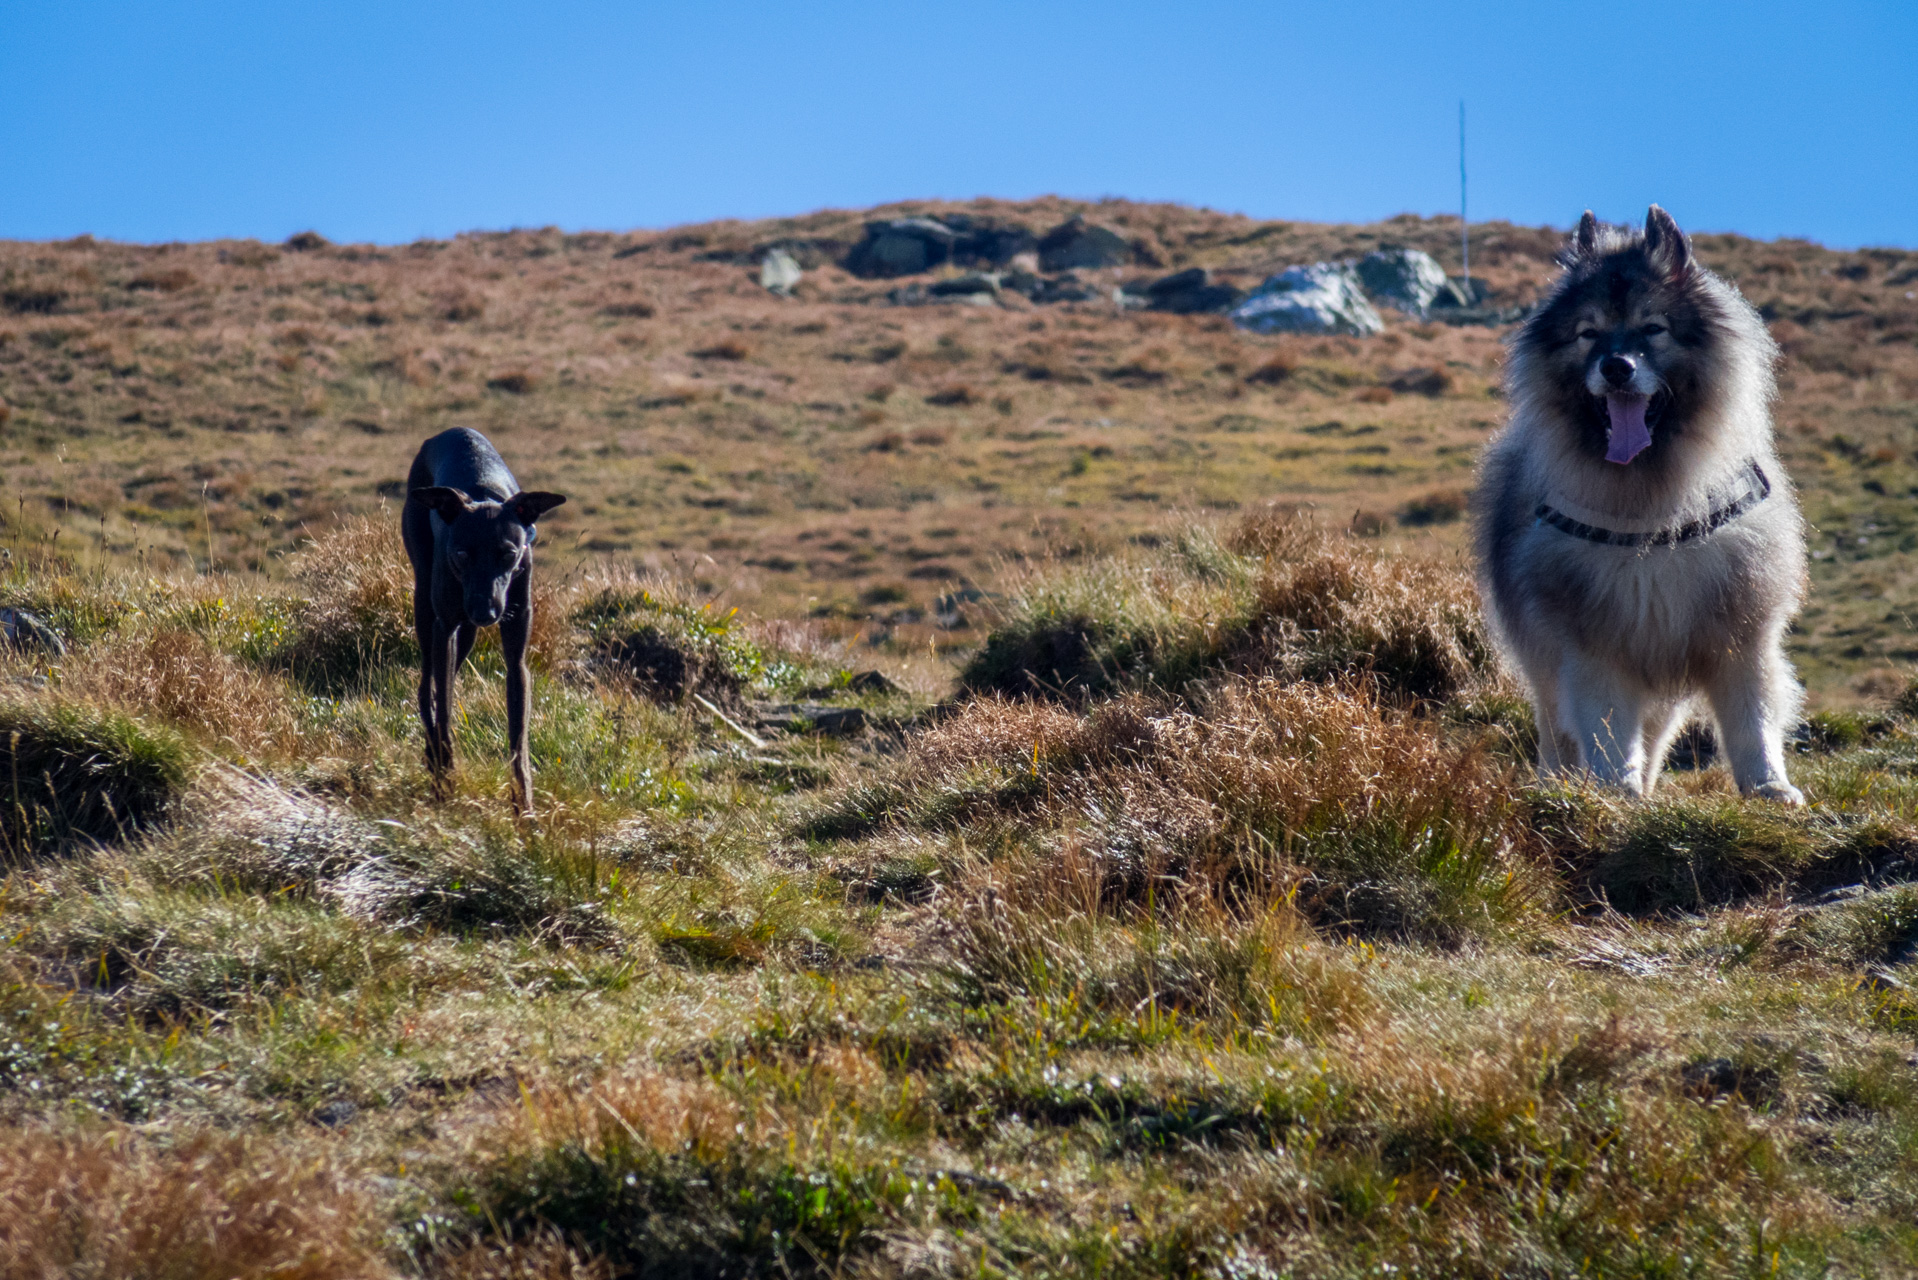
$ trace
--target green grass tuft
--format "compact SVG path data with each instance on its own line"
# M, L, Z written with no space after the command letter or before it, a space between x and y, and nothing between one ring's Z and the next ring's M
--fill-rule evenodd
M122 839L156 823L185 784L189 773L189 752L179 737L147 726L127 715L52 699L15 697L0 702L0 843L10 861L43 855L73 842L107 842Z
M1402 558L1391 560L1351 539L1325 534L1299 521L1256 514L1220 538L1203 529L1187 529L1149 555L1061 569L1034 577L1002 607L1002 619L959 675L967 692L1080 704L1135 689L1186 695L1200 683L1231 674L1331 682L1367 681L1388 698L1439 703L1489 675L1492 655L1468 580L1455 570Z

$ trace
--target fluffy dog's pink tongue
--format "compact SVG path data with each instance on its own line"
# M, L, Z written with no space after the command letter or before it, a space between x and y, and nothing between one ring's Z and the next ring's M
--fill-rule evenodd
M1606 396L1611 426L1606 457L1608 461L1623 465L1628 463L1639 453L1651 445L1651 438L1646 421L1649 397L1616 394Z

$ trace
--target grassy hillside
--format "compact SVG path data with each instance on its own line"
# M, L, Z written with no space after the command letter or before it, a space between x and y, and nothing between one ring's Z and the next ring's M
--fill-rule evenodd
M1648 803L1532 779L1530 715L1489 652L1453 520L1474 447L1496 419L1497 332L1395 323L1380 340L1277 341L1092 302L1026 309L888 307L887 287L818 266L789 301L759 291L746 264L759 244L850 244L855 214L634 236L521 233L401 249L8 245L0 360L8 495L0 601L46 618L67 652L0 653L0 1276L1826 1276L1918 1273L1918 705L1901 648L1917 378L1909 258L1701 236L1701 249L1771 310L1791 354L1780 424L1821 540L1801 658L1820 699L1790 758L1807 810L1743 802L1695 743ZM577 495L544 532L535 646L537 822L507 806L501 662L490 638L461 680L455 793L435 802L419 756L407 574L383 491L428 432L466 421L490 432L527 482ZM1095 207L1160 263L1244 274L1393 239L1447 252L1446 225L1274 226L1166 206ZM1493 226L1474 250L1507 300L1538 287L1550 235ZM993 594L936 618L933 597L975 585ZM1050 226L1056 203L986 209Z
M51 537L81 562L284 571L277 557L345 515L372 513L393 496L417 441L452 424L479 426L529 481L575 495L547 533L551 555L670 567L754 613L841 617L851 630L892 631L913 652L947 636L912 622L954 588L992 588L1002 562L1056 550L1108 551L1159 525L1168 509L1230 511L1280 501L1402 541L1456 543L1455 530L1428 522L1455 512L1478 446L1498 419L1499 332L1401 323L1376 340L1288 340L1237 333L1220 318L1119 312L1107 302L997 307L886 305L894 281L858 281L835 266L869 214L829 214L621 235L512 232L398 246L0 244L0 514L11 542ZM1700 235L1699 253L1764 307L1789 355L1779 418L1789 462L1819 531L1818 589L1798 647L1815 691L1837 701L1877 691L1914 652L1904 615L1918 402L1918 255ZM1100 288L1197 264L1244 286L1287 264L1407 242L1457 264L1456 221L1403 218L1362 228L1262 222L1172 206L1049 202L895 206L872 215L960 210L1044 230L1081 211L1132 239L1137 265L1087 274ZM1550 273L1555 233L1490 223L1475 229L1474 264L1504 304L1527 302ZM790 243L813 268L790 300L759 289L753 254L772 243Z

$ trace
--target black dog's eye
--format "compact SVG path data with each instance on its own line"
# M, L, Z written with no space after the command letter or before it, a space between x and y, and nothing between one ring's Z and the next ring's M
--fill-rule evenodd
M1655 324L1648 324L1641 329L1643 335L1649 337L1656 336L1667 332L1666 326Z
M1579 331L1577 337L1582 340L1593 341L1597 340L1600 336L1598 330L1587 328Z

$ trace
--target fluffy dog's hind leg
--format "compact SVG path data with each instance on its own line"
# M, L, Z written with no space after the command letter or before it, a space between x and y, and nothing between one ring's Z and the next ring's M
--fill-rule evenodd
M1781 649L1775 643L1753 654L1733 656L1707 691L1718 725L1721 749L1742 792L1795 805L1804 804L1804 796L1789 780L1784 761L1783 728L1796 717L1803 694Z
M1692 701L1688 698L1652 703L1645 709L1642 730L1645 747L1642 795L1650 796L1666 767L1672 743L1689 719L1693 709Z
M1541 778L1558 778L1576 770L1579 758L1574 739L1568 732L1560 713L1560 692L1556 680L1534 676L1531 681L1533 694L1532 701L1537 734L1537 769Z
M1641 795L1645 790L1644 699L1625 690L1609 669L1586 658L1571 656L1561 677L1560 716L1576 737L1581 765L1600 781Z

